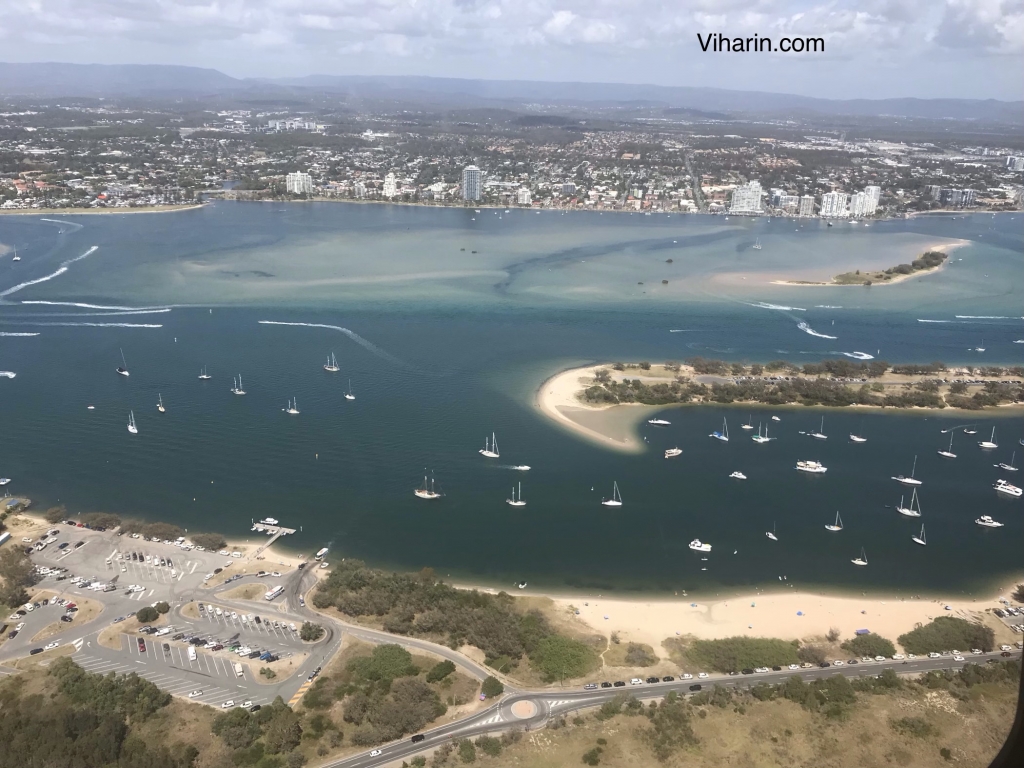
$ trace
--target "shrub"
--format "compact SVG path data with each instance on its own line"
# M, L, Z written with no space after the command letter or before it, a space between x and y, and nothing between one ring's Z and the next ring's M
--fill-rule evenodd
M51 507L44 513L44 519L51 524L60 522L68 518L66 508L62 505L59 506Z
M390 680L417 675L420 671L412 662L411 654L400 646L393 644L386 644L375 647L370 657L360 657L352 659L348 662L347 669L358 678L371 681Z
M143 624L149 623L155 621L159 618L159 614L157 610L150 606L145 606L136 613L136 619Z
M994 631L986 626L972 623L960 618L948 616L939 616L927 625L915 629L899 637L898 641L908 652L918 654L946 651L953 649L968 649L978 648L984 651L991 651L994 645Z
M153 606L156 611L160 614L166 614L169 612L170 608L169 604L165 601L159 601Z
M1024 584L1019 584L1013 592L1012 596L1015 601L1020 603L1024 603Z
M454 672L456 668L454 663L448 660L443 660L430 669L426 676L426 681L429 683L438 682Z
M879 655L891 658L896 652L895 645L889 640L876 634L866 634L857 636L843 643L841 648L857 656L865 656L874 657Z
M502 747L501 739L487 736L481 736L476 741L476 746L480 748L484 753L490 756L495 757L501 753Z
M641 667L651 666L657 662L657 657L653 655L646 645L631 642L628 644L625 656L625 661L628 666Z
M895 731L902 734L919 738L926 738L936 733L936 729L926 719L919 717L904 717L890 721L890 727Z
M465 739L460 742L458 752L459 756L463 763L473 763L476 759L476 748L472 741Z
M310 642L320 639L323 635L325 631L321 625L307 621L303 623L300 629L300 638L304 641Z
M269 681L277 677L276 672L272 669L268 667L264 667L259 670L259 675L266 677Z
M761 638L734 637L717 640L697 640L686 649L685 653L689 660L698 667L723 672L738 671L742 669L763 666L787 665L798 661L798 649L794 643L774 638Z
M483 682L481 688L482 693L489 698L493 698L501 695L504 691L504 687L501 681L493 676L488 676Z
M557 635L551 635L541 639L530 656L531 663L542 675L546 682L582 676L597 665L597 656L590 647L581 642Z
M216 551L227 547L227 541L221 534L215 533L199 533L191 536L191 540L194 545L203 547L208 550Z
M583 763L590 766L597 766L600 762L600 755L602 751L601 747L595 747L583 754L582 759Z

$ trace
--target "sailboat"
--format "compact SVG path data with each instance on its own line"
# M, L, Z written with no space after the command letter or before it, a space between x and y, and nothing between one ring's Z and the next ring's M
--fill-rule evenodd
M287 409L286 407L285 412L289 414L296 415L300 413L299 409L297 407L297 399L293 400L289 399Z
M233 386L230 391L236 395L245 395L246 393L242 386L242 381L241 374L238 374L237 380L233 379Z
M823 416L819 430L815 432L811 432L810 435L813 438L823 440L827 439L827 435L824 434L823 429Z
M759 238L757 238L754 245L751 247L755 250L761 250L762 248Z
M748 423L740 426L744 430L751 430L753 429L752 422L752 417L748 417Z
M617 485L617 481L613 481L613 497L610 499L602 499L601 504L607 506L622 506L623 502Z
M762 444L769 442L772 438L769 438L768 433L768 425L764 423L764 433L762 436L762 424L759 422L758 433L751 438L755 443Z
M843 524L839 512L837 511L836 519L834 524L827 524L824 526L826 530L833 531L839 531L843 530Z
M204 366L199 374L198 379L203 380L209 380L213 377L207 373L206 366Z
M428 477L424 474L424 480L423 487L414 490L414 495L420 498L430 500L440 498L442 494L436 491L434 485L434 479L432 475L428 484Z
M723 418L723 424L722 431L714 431L708 436L720 440L724 442L728 442L729 440L727 425L727 422L725 418Z
M923 523L921 529L921 530L918 536L912 537L912 541L922 546L926 546L925 527Z
M852 563L859 566L866 566L868 563L866 556L866 552L862 546L860 556L856 558L851 560Z
M911 477L906 477L902 475L890 477L893 479L905 485L919 486L922 485L922 481L915 479L914 474L916 471L916 456L915 454Z
M351 379L349 379L348 384L348 391L344 394L345 399L350 400L355 400L355 396L352 392L351 385Z
M493 431L489 443L487 438L485 436L485 444L484 448L479 450L479 453L485 457L490 458L499 458L500 456L496 442L496 437Z
M159 412L164 413L165 411L165 407L162 401L162 395L158 393L158 401L157 408Z
M323 367L325 371L332 372L338 372L340 369L336 361L334 353L333 352L328 356L326 364Z
M21 261L21 257L17 255L17 252L15 247L14 251L14 255L12 261L17 262Z
M986 449L993 449L998 448L998 444L995 441L995 427L993 427L991 435L989 441L980 441L978 444L981 448Z
M854 443L863 443L868 442L866 438L857 434L851 432L849 436L850 441Z
M521 481L518 485L518 496L517 493L517 488L513 486L511 498L507 499L506 503L512 506L525 506L526 502L522 500L521 495Z
M137 434L138 432L134 419L133 413L131 410L129 420L127 427L128 431L132 434Z
M956 458L956 454L952 453L952 445L954 430L950 430L950 440L948 448L945 450L937 450L938 455L948 458Z
M1015 455L1014 451L1011 456L1011 460L1009 464L1005 463L998 463L993 466L1003 469L1007 471L1011 471L1015 472L1019 469L1014 465Z
M123 367L116 367L116 372L121 375L126 376L130 376L130 372L127 368L127 365L123 353L123 349L119 348L120 354L121 352Z
M903 507L903 497L902 495L900 505L895 509L902 515L910 517L921 517L920 502L919 497L918 499L916 488L914 488L909 507ZM915 501L917 505L915 510Z
M772 531L766 532L767 538L773 541L778 541L778 539L775 531L776 525L773 520L773 527Z

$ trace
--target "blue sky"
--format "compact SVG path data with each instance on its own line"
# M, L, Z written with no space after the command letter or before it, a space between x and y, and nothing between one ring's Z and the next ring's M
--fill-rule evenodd
M189 64L216 68L235 76L299 76L307 74L418 74L471 78L653 83L773 91L837 98L917 96L1022 99L1024 91L1024 0L593 0L26 0L0 3L0 58L7 61ZM826 39L825 54L717 54L700 52L697 32L745 36L812 36Z

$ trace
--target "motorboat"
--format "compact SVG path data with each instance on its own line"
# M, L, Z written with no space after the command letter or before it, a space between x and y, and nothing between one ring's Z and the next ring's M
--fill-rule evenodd
M514 465L509 468L517 471L528 471L532 468L528 465Z
M485 436L485 444L484 448L480 449L479 452L482 456L489 458L499 458L500 456L495 435L492 431L492 435L489 440Z
M897 506L896 511L905 516L912 517L921 517L920 502L918 497L916 488L914 487L909 507L903 507L903 498L901 495L901 501L899 506ZM915 501L917 506L915 507Z
M996 491L1002 493L1015 497L1021 497L1023 492L1021 488L1011 484L1004 480L1000 479L993 486Z
M817 461L807 460L801 460L796 463L795 469L810 473L823 473L827 472L827 468Z
M427 476L425 474L423 487L414 490L414 495L419 498L431 500L439 498L443 495L435 490L434 479L431 475L429 485Z
M903 475L893 476L892 479L905 485L912 486L918 486L922 485L922 481L918 480L914 477L916 470L916 457L915 455L911 476L907 477Z
M10 483L12 479L8 478L0 478L0 486L4 486Z
M708 436L724 442L728 442L729 440L727 424L727 420L723 418L723 425L721 431L714 431Z
M662 426L671 425L671 422L667 420L658 418L656 418L647 420L647 424L658 426Z
M983 515L974 521L980 526L994 528L1003 527L1004 524L996 521L990 516L986 515Z
M739 471L734 471L728 476L731 478L743 480L747 480L747 476L743 473Z
M703 552L710 552L712 548L712 545L703 542L699 539L695 539L689 543L689 547L691 550Z
M836 521L832 524L827 524L824 526L826 530L837 532L843 530L843 523L842 523L840 514L837 510Z
M780 422L781 421L780 417L773 415L771 418L772 421Z
M601 504L605 506L622 506L623 502L617 485L617 481L613 481L613 497L610 499L602 499Z
M850 441L854 443L863 443L867 442L867 439L861 436L851 433L849 436Z
M978 444L980 448L987 449L993 449L998 448L998 444L995 441L995 427L993 427L991 435L989 441L980 441Z
M673 447L665 450L664 455L666 459L677 457L682 454L683 450L677 447Z

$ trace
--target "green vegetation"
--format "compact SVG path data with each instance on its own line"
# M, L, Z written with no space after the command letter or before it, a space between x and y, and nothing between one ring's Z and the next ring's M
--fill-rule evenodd
M867 272L863 273L859 270L838 275L833 278L833 283L843 285L870 285L874 282L886 282L899 275L907 275L916 272L934 269L941 265L947 257L945 253L938 251L927 251L909 264L901 264L883 271Z
M874 657L879 655L891 658L896 652L894 644L886 638L873 634L866 634L857 636L841 645L841 648L859 657Z
M800 661L797 654L798 643L772 638L733 637L717 640L695 640L681 647L682 654L691 667L704 671L730 672L763 666L783 666Z
M1019 584L1015 589L1012 596L1015 601L1019 603L1024 603L1024 584Z
M111 529L116 527L121 524L121 517L113 513L97 512L83 513L78 518L85 526L96 529L100 528L107 529Z
M451 660L445 660L438 663L427 673L426 680L429 683L441 681L456 671L456 665Z
M63 504L48 509L44 512L43 516L46 522L53 524L61 522L67 519L67 511Z
M157 538L161 540L174 540L185 533L184 529L172 524L160 522L151 522L129 519L120 523L122 531L126 534L136 533L147 538Z
M227 541L221 534L215 533L199 533L190 535L191 542L196 546L200 546L207 550L215 551L223 549L227 546Z
M318 640L324 635L325 631L322 625L306 621L301 625L300 632L300 638L304 641L310 642Z
M159 614L166 614L169 612L170 608L169 604L165 601L158 601L153 607L157 612Z
M476 759L476 749L474 743L468 739L460 741L458 752L460 759L463 763L473 763Z
M919 738L926 738L934 734L936 730L927 720L921 717L905 717L896 719L890 721L890 727L895 731L902 734Z
M657 658L646 645L630 642L627 646L625 657L625 661L628 666L637 667L645 667L654 665L658 660Z
M160 614L158 612L153 606L145 606L136 613L136 620L141 624L146 624L157 620Z
M948 651L955 649L962 650L980 649L984 651L991 651L994 646L994 631L986 626L972 623L957 617L942 616L938 617L928 624L917 628L899 637L898 642L908 652L918 654Z
M492 676L488 676L483 682L481 686L481 693L490 699L501 695L504 691L504 686L500 680Z
M494 737L482 736L476 740L476 746L487 755L493 757L500 755L502 748L502 743L500 739Z
M299 717L278 697L269 705L264 705L256 714L242 708L235 708L214 718L211 731L219 737L226 746L233 749L232 762L238 766L281 766L283 762L273 759L267 761L266 755L283 755L287 766L301 766L304 761L302 754L294 751L301 743L303 729Z
M650 716L651 728L645 735L652 752L659 761L667 760L684 747L695 745L698 741L691 727L691 707L682 699L678 698L675 692L669 692L659 706L651 708L654 715Z
M29 597L25 587L32 586L38 582L38 576L31 561L22 549L9 546L0 550L0 597L0 604L12 608L27 602Z
M599 661L594 651L585 644L557 635L540 611L521 612L516 609L514 598L503 592L496 595L457 589L438 580L429 568L418 574L390 573L369 567L357 560L347 560L336 565L330 574L319 586L312 599L317 609L336 608L346 615L379 617L385 630L396 634L434 638L454 648L468 643L484 651L487 663L505 672L526 656L546 680L568 679L596 668Z

